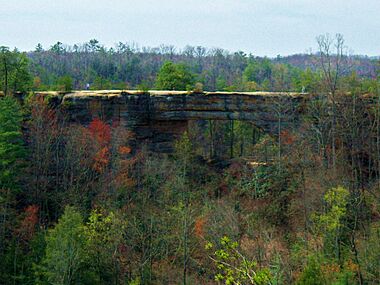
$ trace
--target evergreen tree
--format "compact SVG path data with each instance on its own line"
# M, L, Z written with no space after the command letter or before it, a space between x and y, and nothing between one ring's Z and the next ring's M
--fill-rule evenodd
M16 183L15 182L19 176L20 162L24 155L24 149L21 130L22 116L21 108L16 100L12 97L5 97L0 100L0 188L4 189L7 188L14 188Z
M6 256L10 257L10 242L12 238L15 219L15 213L16 195L19 189L18 181L21 176L22 161L25 151L23 144L21 133L21 129L22 115L20 107L17 101L12 97L8 96L0 99L0 217L0 256ZM14 265L6 258L0 258L0 284L6 281L12 273Z
M15 49L14 51L10 51L8 47L1 46L0 49L0 87L6 96L7 95L19 91L24 92L28 90L31 85L31 77L29 73L29 61L25 53L21 53Z

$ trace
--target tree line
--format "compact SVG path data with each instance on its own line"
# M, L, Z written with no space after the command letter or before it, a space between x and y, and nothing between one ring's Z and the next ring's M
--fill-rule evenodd
M20 78L20 82L24 82L24 86L12 86L24 91L27 87L31 90L56 90L69 91L73 89L151 89L167 87L178 88L182 90L194 89L197 82L197 89L227 91L299 91L310 92L315 91L315 80L322 78L319 66L319 51L314 54L303 54L284 57L279 56L275 58L259 57L239 51L232 53L222 49L209 49L199 46L195 47L189 46L179 50L172 46L162 46L155 48L144 47L140 48L135 44L119 43L114 47L108 48L102 45L98 40L94 39L84 44L70 46L58 42L45 50L39 43L34 51L22 53L16 50L12 51L4 46L1 51L2 62L1 66L3 70L18 66L18 72L28 71L31 78ZM350 76L352 71L365 81L376 78L377 59L360 56L351 56L345 53L345 76ZM167 86L157 83L157 77L164 64L170 62L188 72L182 83L176 86ZM1 86L8 86L12 82L5 82L3 78ZM19 73L18 77L27 76Z

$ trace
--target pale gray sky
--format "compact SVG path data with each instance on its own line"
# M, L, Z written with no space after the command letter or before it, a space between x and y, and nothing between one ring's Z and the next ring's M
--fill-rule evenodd
M285 55L304 52L310 48L316 49L315 36L324 33L334 34L338 32L343 34L350 49L357 54L380 55L380 0L134 0L0 0L0 44L25 50L31 50L40 42L46 48L58 41L69 44L82 43L95 38L107 46L111 46L120 41L137 43L141 46L157 46L161 44L171 44L181 48L188 44L223 48L233 51L241 50L258 55L276 56L278 54Z

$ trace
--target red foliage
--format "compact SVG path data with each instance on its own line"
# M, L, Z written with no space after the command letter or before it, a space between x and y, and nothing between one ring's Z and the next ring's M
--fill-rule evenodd
M98 118L95 118L90 124L88 128L89 131L92 136L97 142L103 146L104 146L110 143L111 139L111 127Z
M30 205L25 209L23 213L24 217L21 222L19 227L16 231L18 235L22 240L26 241L30 240L33 236L35 232L36 226L38 222L38 217L39 207L36 205Z

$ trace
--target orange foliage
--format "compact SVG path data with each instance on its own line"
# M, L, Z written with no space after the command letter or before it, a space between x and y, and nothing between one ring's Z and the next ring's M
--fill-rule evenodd
M205 219L202 217L200 217L196 219L194 227L195 235L200 238L204 236L204 231Z
M330 263L332 264L326 264L321 266L321 269L325 277L326 276L330 276L334 274L341 272L339 271L341 270L339 265L334 263Z
M88 128L89 131L93 138L100 144L104 146L105 145L109 144L111 140L111 130L110 126L98 118L94 118L96 119L93 119Z
M359 266L350 259L346 262L346 264L345 265L348 270L352 272L358 272L359 270Z
M94 160L93 169L101 173L102 173L108 164L110 156L109 149L109 145L111 141L111 127L107 124L98 118L94 118L91 122L87 129L90 135L100 146L100 148L95 155Z
M119 150L119 154L130 154L132 150L130 147L126 146L120 146L118 152Z
M132 169L133 169L137 161L137 157L130 159L124 159L120 161L120 169L118 173L115 178L115 180L118 184L119 185L123 187L130 187L135 185L136 181L132 178L131 173Z
M287 131L285 130L283 130L280 134L281 138L281 142L285 145L292 145L294 143L295 139L295 137Z
M98 151L94 158L94 163L93 168L100 173L104 171L109 162L109 151L108 147L104 147Z
M107 124L98 118L94 118L84 133L84 139L91 138L95 141L95 146L97 147L96 152L94 159L93 169L100 173L103 173L107 167L110 161L111 155L111 145L112 133L119 139L122 141L126 140L128 136L127 132L121 128L118 128L118 123L116 122L111 126ZM129 177L131 168L135 162L134 159L125 159L124 155L130 154L132 151L131 147L127 146L118 146L117 148L118 154L122 157L119 157L118 166L119 168L117 173L115 173L115 181L120 184L118 185L129 186L135 182Z

